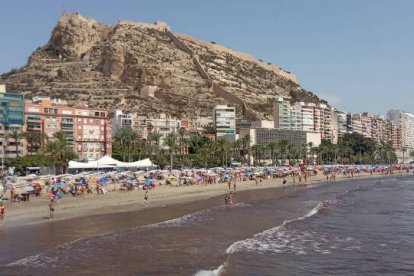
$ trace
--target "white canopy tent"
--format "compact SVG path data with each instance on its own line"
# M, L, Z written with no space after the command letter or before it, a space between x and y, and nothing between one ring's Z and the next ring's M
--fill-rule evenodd
M117 166L118 167L127 168L131 168L135 167L139 168L146 167L150 167L155 166L149 158L146 159L141 160L134 162L122 162L118 161Z
M146 159L133 162L122 162L112 158L113 157L107 156L105 156L97 160L85 162L69 161L69 169L89 169L112 168L116 168L114 167L123 168L141 168L150 167L154 166L154 165L150 159Z

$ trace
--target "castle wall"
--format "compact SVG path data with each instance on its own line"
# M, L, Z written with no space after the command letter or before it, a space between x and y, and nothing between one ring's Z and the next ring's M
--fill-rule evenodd
M292 81L298 84L297 77L293 74L289 73L285 71L278 66L273 64L267 64L262 62L255 58L250 54L239 52L217 44L214 44L196 39L188 35L182 34L176 34L177 38L190 41L199 45L204 46L213 50L214 51L218 51L227 53L232 55L242 60L255 63L265 69L271 71Z
M125 20L121 20L117 23L120 25L126 25L138 27L143 28L148 28L155 29L161 31L169 31L170 29L169 25L168 24L164 22L158 21L153 24L148 23L144 23L129 21Z

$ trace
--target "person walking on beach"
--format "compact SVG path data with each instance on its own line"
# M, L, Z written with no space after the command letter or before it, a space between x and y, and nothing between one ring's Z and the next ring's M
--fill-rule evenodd
M3 202L0 202L0 224L3 224L4 222L5 207Z
M144 200L144 204L146 208L148 206L149 194L149 190L147 190L145 191Z
M49 204L49 208L50 212L49 219L52 219L54 217L55 205L54 199L51 199L50 203Z
M232 200L232 192L229 192L229 193L225 195L225 205L232 205L233 201Z
M286 189L286 186L285 186L287 182L286 177L283 177L283 183L282 181L283 185L283 189Z

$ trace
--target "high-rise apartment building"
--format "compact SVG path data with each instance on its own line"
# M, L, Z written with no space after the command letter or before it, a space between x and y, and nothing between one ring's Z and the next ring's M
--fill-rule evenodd
M291 130L292 126L292 109L289 101L286 100L282 98L278 98L274 103L273 114L274 119L275 129L280 129Z
M362 135L366 138L372 138L372 115L366 112L365 112L361 114L360 119L361 117Z
M336 119L337 133L338 139L343 137L348 132L347 113L339 110L335 110L334 113L335 121Z
M354 114L348 113L347 116L348 132L351 133L357 133L362 135L362 125L361 118L360 114Z
M112 155L111 123L108 119L105 111L84 106L68 106L66 101L51 99L48 97L34 97L32 101L27 101L25 105L25 115L27 132L39 132L44 134L47 139L54 139L54 134L61 131L65 134L68 144L73 146L74 151L78 154L78 159L98 159L106 155Z
M396 144L400 144L398 149L402 150L402 149L410 151L414 150L414 114L398 110L393 109L387 112L387 118L395 124L399 130L400 134L400 141Z
M235 107L231 107L226 105L217 105L214 109L213 113L214 121L214 126L216 133L216 139L224 139L230 141L236 141L236 130Z
M307 105L304 103L300 103L302 120L302 130L306 132L313 132L315 131L314 118L314 106L308 105Z
M20 94L14 93L6 93L6 85L0 85L0 153L0 157L4 162L4 158L12 158L26 154L25 141L22 136L21 139L17 139L17 141L11 137L11 132L23 133L24 129L24 96Z
M290 118L291 124L290 129L296 131L302 131L303 128L302 123L302 116L301 107L298 105L294 105L296 106L292 106L290 111L291 113L291 120Z

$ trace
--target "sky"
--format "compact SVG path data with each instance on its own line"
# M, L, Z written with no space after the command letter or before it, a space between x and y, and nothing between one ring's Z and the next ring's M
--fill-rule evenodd
M414 112L413 99L410 93L414 92L414 15L414 1L408 0L219 0L81 0L74 1L55 0L0 0L0 73L23 66L32 52L38 47L47 43L51 32L63 11L70 12L78 11L103 23L114 24L120 19L142 22L166 21L173 32L189 34L198 39L215 42L238 51L247 52L262 60L276 64L296 75L301 85L306 89L329 101L332 106L342 110L355 113L366 112L377 114L385 114L389 109L394 108Z

